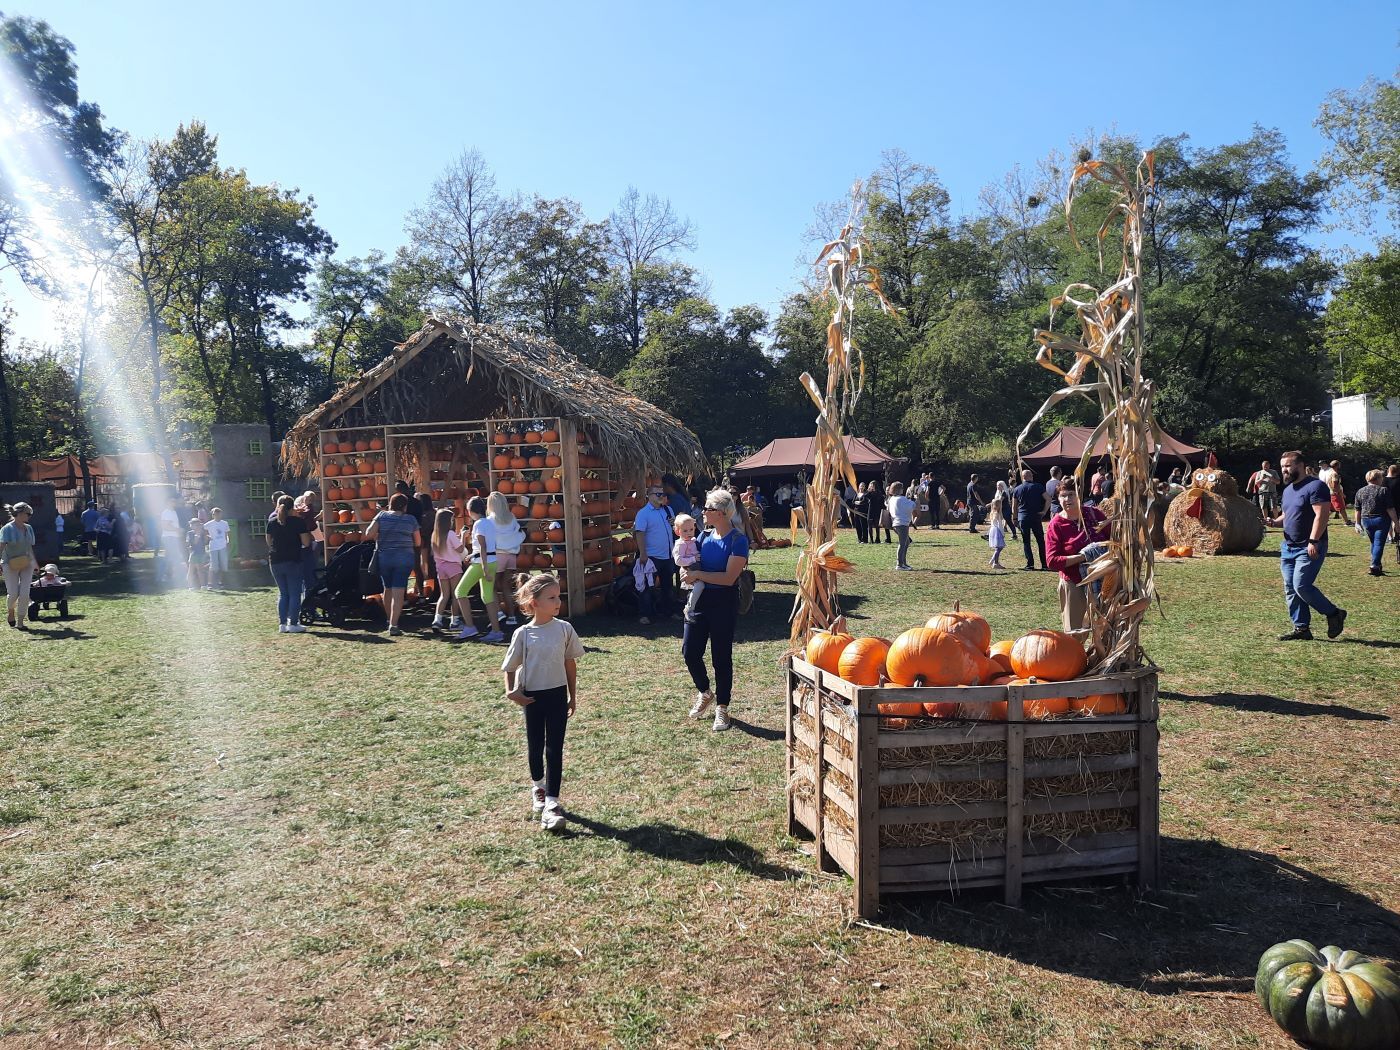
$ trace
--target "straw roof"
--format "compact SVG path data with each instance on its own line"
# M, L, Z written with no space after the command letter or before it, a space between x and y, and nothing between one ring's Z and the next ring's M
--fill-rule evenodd
M325 429L498 418L569 417L579 421L596 435L598 450L608 461L624 471L704 472L707 468L699 439L675 418L590 369L550 340L456 316L435 316L380 363L341 386L328 401L299 418L282 442L282 465L292 474L313 474L317 470L317 432Z

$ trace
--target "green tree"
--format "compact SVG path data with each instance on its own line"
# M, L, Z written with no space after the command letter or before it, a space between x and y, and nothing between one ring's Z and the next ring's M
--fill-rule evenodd
M586 361L592 359L592 332L588 322L594 290L606 273L606 226L588 222L577 202L565 199L547 200L537 197L511 221L517 239L509 268L500 284L501 312L512 324L547 337Z
M660 302L676 283L672 278L682 273L672 266L674 253L695 248L694 235L690 221L677 215L670 201L651 193L643 197L637 189L630 186L606 222L609 238L608 251L618 298L616 305L621 332L631 356L638 352L646 338L647 315L656 310L671 309ZM685 283L693 285L688 267L684 273Z
M1339 377L1342 388L1347 394L1370 394L1385 398L1400 398L1400 246L1393 241L1383 241L1375 254L1364 256L1344 266L1340 282L1326 310L1325 327L1327 349L1339 360Z
M1320 161L1321 174L1331 180L1332 206L1343 215L1343 224L1359 230L1369 229L1375 208L1383 206L1392 222L1400 221L1400 85L1394 77L1383 82L1372 77L1357 92L1333 91L1323 103L1315 125L1331 145Z
M758 338L767 328L767 318L761 309L753 306L738 307L722 318L713 303L703 298L687 298L667 312L654 312L647 319L648 335L640 353L618 378L628 389L669 412L696 434L711 455L735 444L752 444L762 432L771 361L765 356Z
M313 355L325 362L325 378L321 388L324 400L330 397L336 384L338 359L347 346L369 337L374 323L374 312L388 291L391 268L380 251L373 251L363 258L353 258L343 262L328 258L322 260L317 270L312 298Z

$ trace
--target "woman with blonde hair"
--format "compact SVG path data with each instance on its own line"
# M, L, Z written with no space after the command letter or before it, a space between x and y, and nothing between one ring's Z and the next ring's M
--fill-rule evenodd
M432 629L447 627L460 630L462 621L459 601L455 595L455 588L463 573L462 559L465 552L459 533L455 530L455 516L452 508L442 507L435 512L434 524L430 539L430 548L438 582L438 595ZM450 624L445 618L450 609L451 615Z
M33 514L32 506L24 502L18 502L7 508L13 519L0 528L0 565L3 569L7 600L7 619L10 626L27 631L26 620L29 602L29 594L35 566L34 550L35 534L29 522Z
M713 730L722 731L731 728L729 713L733 676L733 643L739 608L738 579L748 563L749 543L744 531L734 527L735 502L728 490L717 488L706 495L703 506L703 517L707 528L699 544L699 558L696 564L681 570L681 585L704 583L692 619L687 619L684 628L682 654L697 691L697 697L689 713L692 719L700 719L713 701L715 708ZM704 656L708 643L715 672L715 688L713 692Z
M515 590L511 583L518 565L518 555L525 538L525 534L518 521L512 514L509 502L502 492L492 492L487 500L488 516L496 529L496 591L500 594L506 615L503 623L509 626L517 626L518 620Z

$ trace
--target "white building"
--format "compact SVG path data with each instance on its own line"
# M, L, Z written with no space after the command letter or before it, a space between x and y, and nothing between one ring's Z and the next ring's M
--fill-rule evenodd
M1357 395L1334 398L1332 402L1332 431L1334 443L1338 444L1354 441L1374 442L1388 439L1400 442L1400 400L1383 401L1370 395Z

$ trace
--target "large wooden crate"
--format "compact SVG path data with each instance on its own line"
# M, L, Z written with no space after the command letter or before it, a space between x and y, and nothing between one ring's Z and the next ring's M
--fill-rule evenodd
M845 871L854 881L855 911L864 917L876 913L882 894L1001 887L1007 904L1019 904L1023 883L1109 875L1131 875L1146 889L1158 879L1158 788L1157 677L1150 669L1062 683L944 688L859 687L794 657L788 664L786 724L789 828L793 835L804 829L815 838L820 869ZM1039 721L1024 718L1025 700L1120 693L1128 713L1113 715L1070 715ZM991 703L1006 702L1005 721L969 717L909 720L905 729L878 714L877 703L958 701L969 716Z

